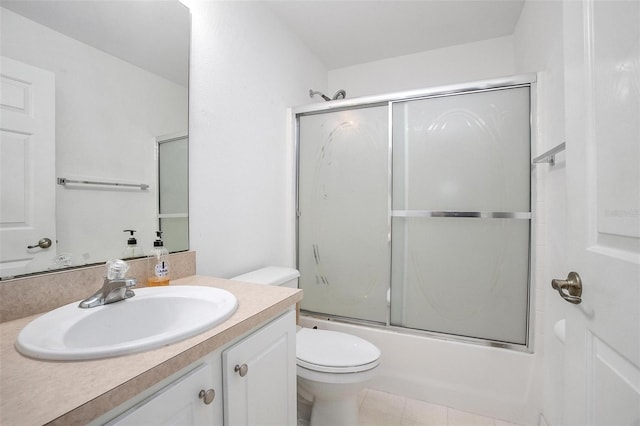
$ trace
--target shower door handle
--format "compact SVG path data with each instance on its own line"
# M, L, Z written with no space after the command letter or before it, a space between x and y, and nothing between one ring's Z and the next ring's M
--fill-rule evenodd
M566 280L556 279L552 279L552 288L557 290L562 298L569 302L573 304L580 304L582 300L581 298L582 290L582 284L580 276L577 272L570 272Z

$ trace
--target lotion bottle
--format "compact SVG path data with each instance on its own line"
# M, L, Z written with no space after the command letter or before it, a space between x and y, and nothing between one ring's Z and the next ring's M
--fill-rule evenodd
M157 237L153 244L153 247L148 258L148 274L149 272L147 286L166 286L170 284L169 265L169 253L166 247L165 248L161 237L162 231L156 231Z
M136 230L128 229L122 232L129 232L130 235L127 241L127 245L123 251L122 259L127 259L139 257L143 256L142 249L137 245L137 241L133 234L137 231Z

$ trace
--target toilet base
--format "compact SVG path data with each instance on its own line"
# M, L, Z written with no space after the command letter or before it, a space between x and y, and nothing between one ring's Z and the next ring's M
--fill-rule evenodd
M298 393L305 398L312 400L310 426L358 426L358 394L376 374L377 366L369 370L353 373L345 373L339 374L314 371L297 366L297 377Z
M298 426L303 426L301 425L309 426L311 414L312 401L307 399L302 395L298 391L297 400L297 416Z
M323 399L316 397L314 399L311 411L310 426L358 426L358 406L357 395L336 399Z

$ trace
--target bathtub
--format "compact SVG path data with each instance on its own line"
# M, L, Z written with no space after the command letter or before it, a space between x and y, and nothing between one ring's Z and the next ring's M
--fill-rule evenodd
M373 389L504 420L521 425L538 425L540 403L535 399L542 381L535 378L542 376L539 358L535 354L453 341L420 335L408 334L388 329L364 326L313 317L303 314L300 318L300 326L345 332L366 339L380 348L382 355L378 374L367 387Z

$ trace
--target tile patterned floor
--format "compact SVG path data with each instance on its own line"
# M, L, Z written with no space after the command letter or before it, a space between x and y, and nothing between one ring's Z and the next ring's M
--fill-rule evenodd
M359 395L359 426L518 426L511 423L429 403L399 396L371 389L365 389Z

